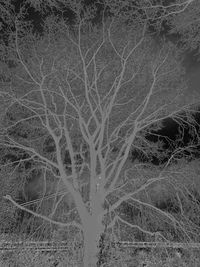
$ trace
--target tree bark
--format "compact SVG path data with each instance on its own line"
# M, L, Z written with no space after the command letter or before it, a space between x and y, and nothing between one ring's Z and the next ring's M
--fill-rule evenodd
M97 267L97 265L99 258L99 254L98 256L99 250L99 243L101 235L103 231L103 224L94 219L93 218L85 229L84 238L85 238L84 245L84 267Z
M93 202L92 211L93 211L91 215L86 218L82 220L82 222L84 221L83 225L84 231L84 267L96 267L98 262L99 256L98 254L100 250L99 246L99 242L101 237L101 235L104 231L103 218L103 211L102 202L98 193L98 191Z

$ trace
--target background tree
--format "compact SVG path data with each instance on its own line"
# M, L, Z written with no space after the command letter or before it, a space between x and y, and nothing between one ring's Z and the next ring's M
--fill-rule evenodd
M76 24L70 27L63 18L59 19L49 15L44 22L44 30L40 36L33 32L29 23L16 18L14 26L15 30L10 36L10 43L6 46L7 56L14 63L7 71L8 79L2 79L1 88L1 146L23 150L42 169L43 188L41 197L45 200L47 179L52 180L55 188L54 198L49 200L48 209L34 211L19 204L9 194L5 198L17 207L59 227L76 227L84 236L84 266L90 266L98 263L99 240L106 227L119 239L124 239L123 232L119 233L115 229L124 225L129 229L136 229L150 238L155 237L158 233L125 219L118 210L122 203L128 202L166 220L169 225L173 225L182 238L192 240L189 231L176 217L158 209L153 203L146 202L145 193L152 185L169 179L174 170L166 171L170 159L162 169L144 166L140 164L130 165L127 159L131 149L135 147L148 155L152 151L158 152L164 148L162 142L152 143L146 137L150 131L160 129L164 119L171 118L177 121L183 120L191 124L192 115L189 109L199 103L199 94L191 95L184 80L184 73L178 48L172 43L168 41L156 43L149 31L148 20L134 19L134 25L130 24L121 16L104 16L107 10L104 10L101 23L97 26L92 25L89 19L92 12L71 4L76 15ZM50 151L46 150L48 141L52 146ZM115 147L119 148L116 154L112 152ZM6 65L6 61L2 59L2 64ZM66 192L59 193L64 188Z
M189 8L185 10L179 14L175 14L169 17L168 22L169 29L169 33L177 35L179 37L178 40L179 47L185 52L195 52L196 54L196 59L199 60L199 45L200 41L199 32L199 5L200 5L199 1L192 1Z

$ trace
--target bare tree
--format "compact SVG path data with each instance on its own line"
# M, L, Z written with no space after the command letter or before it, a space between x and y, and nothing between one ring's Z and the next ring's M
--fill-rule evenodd
M198 94L191 96L184 80L184 71L181 64L180 55L176 46L170 42L156 43L147 31L147 21L136 21L134 25L128 25L119 18L103 18L100 26L93 26L80 16L77 25L70 29L63 19L55 22L51 17L46 20L45 33L41 36L31 33L27 34L27 25L16 19L15 24L16 31L12 38L14 42L8 47L10 57L15 59L15 66L10 69L9 78L2 81L1 88L1 119L1 145L11 148L17 148L26 152L43 170L43 176L44 180L50 177L54 180L56 189L51 210L48 214L37 213L19 204L10 196L6 196L15 206L60 227L74 226L80 230L84 237L84 266L91 266L98 262L99 241L105 227L105 218L107 218L107 227L113 228L118 223L122 223L133 229L137 229L147 235L155 236L157 232L149 231L122 218L120 214L115 212L123 202L128 201L140 205L165 218L178 226L185 236L189 235L183 226L173 216L138 198L138 194L148 189L153 184L168 179L170 175L162 170L152 171L148 170L143 175L138 165L130 165L127 159L130 151L134 147L149 155L153 151L157 151L159 144L155 147L145 136L152 130L157 129L162 126L162 121L167 118L181 119L180 112L188 111L192 104L197 104L199 100ZM59 217L58 211L66 198L73 203L65 217ZM45 146L48 139L52 146L51 154L46 152ZM66 152L69 160L65 161ZM117 153L112 151L117 147ZM64 187L64 193L60 192Z

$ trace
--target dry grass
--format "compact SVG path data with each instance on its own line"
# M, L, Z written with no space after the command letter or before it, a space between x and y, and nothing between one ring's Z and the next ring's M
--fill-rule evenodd
M178 252L161 249L155 249L149 252L143 250L135 251L131 248L127 248L122 251L116 251L115 256L112 250L112 255L110 254L108 261L102 262L101 267L164 267L200 267L200 256L198 252L190 251ZM82 264L77 262L77 259L80 262L80 258L78 259L77 254L75 250L73 256L72 252L69 247L69 250L67 251L43 252L34 250L25 250L10 252L9 251L1 253L0 260L0 267L67 267L82 267Z

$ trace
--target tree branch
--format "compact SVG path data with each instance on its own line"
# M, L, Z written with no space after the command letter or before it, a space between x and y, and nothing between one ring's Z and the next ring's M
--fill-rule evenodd
M48 222L59 226L62 227L74 226L80 229L81 230L83 230L82 225L74 221L73 222L65 223L59 222L49 218L47 216L40 214L37 213L28 209L21 205L20 205L15 201L14 201L10 195L7 195L2 198L9 200L12 204L18 208L27 212L35 216L36 217L40 218Z

